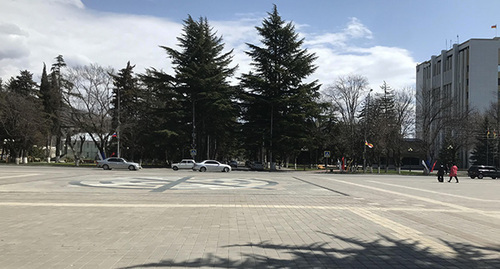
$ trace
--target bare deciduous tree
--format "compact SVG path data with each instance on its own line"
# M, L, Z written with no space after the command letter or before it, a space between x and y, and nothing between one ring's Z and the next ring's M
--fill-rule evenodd
M75 67L69 69L65 77L68 82L67 91L64 96L66 102L69 106L71 110L71 118L75 126L78 126L88 134L102 153L105 153L106 147L110 137L114 131L112 127L112 114L111 100L112 96L113 80L111 75L113 72L113 68L105 68L95 64Z
M347 157L352 158L354 161L357 157L356 151L357 149L357 140L355 136L360 134L356 130L359 120L357 116L360 112L363 98L368 86L368 81L366 77L359 75L348 75L339 77L334 83L325 89L325 95L327 96L327 100L332 104L332 109L336 117L338 115L340 131L339 144L344 145L341 153L345 153Z
M451 91L443 91L439 88L432 89L427 87L417 89L416 100L416 137L422 140L422 149L425 154L425 159L430 160L437 160L440 146L447 139L452 138L456 143L456 147L467 149L470 145L472 136L468 127L473 124L473 120L474 111L468 108L460 110L451 95Z
M409 88L403 88L405 89L395 91L394 99L394 107L396 127L399 134L395 140L393 145L394 155L394 161L396 165L398 172L400 172L400 167L402 159L402 153L406 151L404 139L410 137L414 134L415 122L415 95L413 89Z
M337 78L333 85L326 87L325 93L333 104L340 117L341 121L350 125L354 125L355 124L362 100L361 99L367 89L368 81L366 77L359 75L348 75Z
M405 88L395 92L395 110L397 114L397 118L396 120L398 124L401 128L400 133L402 137L413 137L415 130L415 94L413 89L409 88Z

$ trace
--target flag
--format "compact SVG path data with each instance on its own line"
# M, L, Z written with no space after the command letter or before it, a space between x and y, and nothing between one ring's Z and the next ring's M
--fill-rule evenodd
M117 132L113 133L112 137L115 138L113 137L117 137L117 133L115 133Z
M425 161L423 159L421 162L425 169L426 170L428 170L428 166L427 166Z
M492 25L491 28L497 28L497 25Z
M365 140L365 145L369 147L369 148L373 148L374 147L373 144L369 143Z

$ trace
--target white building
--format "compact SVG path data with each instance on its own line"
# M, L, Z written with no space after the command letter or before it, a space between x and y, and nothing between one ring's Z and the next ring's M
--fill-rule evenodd
M416 74L417 100L424 90L428 92L429 100L417 104L416 118L417 122L417 138L423 139L423 114L426 109L422 108L422 104L430 109L435 109L445 100L453 100L453 106L442 112L446 116L450 113L458 114L470 110L483 113L489 109L492 104L497 105L499 100L500 70L500 38L496 37L492 39L472 39L460 44L454 44L451 49L441 51L440 55L432 56L430 60L417 65ZM447 129L440 131L435 140L436 153L440 149L445 138L445 132L452 132L456 130ZM460 154L462 169L469 166L469 152L465 148ZM454 128L461 128L458 121ZM435 121L434 125L441 124Z
M82 134L85 136L85 140L81 149L82 149L81 156L82 159L91 160L95 160L96 156L98 156L99 150L95 143L94 142L90 137L88 134ZM78 151L80 148L81 144L80 135L83 135L81 134L72 137L70 141L76 142L74 146L74 149ZM74 153L69 146L67 149L67 155L66 157L70 158L74 158Z

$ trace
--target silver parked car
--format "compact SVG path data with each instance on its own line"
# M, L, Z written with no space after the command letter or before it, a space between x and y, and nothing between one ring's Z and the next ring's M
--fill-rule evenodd
M101 167L105 170L110 170L114 168L117 169L122 169L137 170L143 168L137 163L133 162L129 162L122 158L115 157L111 157L106 159L97 161L97 167L101 168Z
M195 164L195 161L192 159L182 159L181 162L172 164L172 168L175 172L176 171L180 169L192 169Z
M217 161L213 160L206 160L199 163L197 163L192 167L193 171L201 171L199 172L211 171L230 172L232 167L226 164L223 164Z

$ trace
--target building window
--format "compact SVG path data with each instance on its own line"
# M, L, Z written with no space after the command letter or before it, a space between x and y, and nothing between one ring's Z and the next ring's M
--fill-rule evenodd
M445 67L445 71L451 70L452 68L452 57L451 55L446 58Z

